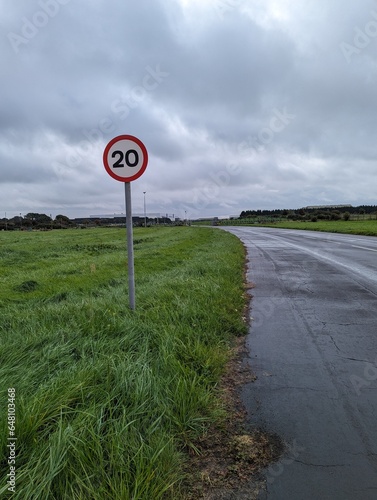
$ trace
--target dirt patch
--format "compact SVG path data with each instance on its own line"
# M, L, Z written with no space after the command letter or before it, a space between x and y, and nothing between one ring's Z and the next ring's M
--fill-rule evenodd
M227 420L220 425L212 427L195 445L199 451L199 455L191 456L189 464L190 470L189 477L185 485L187 493L186 500L202 499L207 500L250 500L262 498L266 488L266 481L263 477L262 470L280 457L283 451L282 441L276 436L270 435L258 429L249 429L246 423L246 411L240 399L239 390L242 385L253 382L256 378L247 360L248 353L245 344L245 338L237 338L232 358L222 379L219 388L219 393L227 412Z

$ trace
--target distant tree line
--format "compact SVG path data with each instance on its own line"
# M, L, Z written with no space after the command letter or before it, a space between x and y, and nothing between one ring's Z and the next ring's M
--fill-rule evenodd
M45 214L35 213L29 213L24 216L20 215L9 219L6 218L0 219L0 230L26 230L35 229L46 230L67 227L74 225L72 221L65 215L57 215L54 220L52 217Z
M29 213L24 216L18 216L8 219L6 218L0 219L0 230L49 230L56 229L79 228L84 228L104 226L126 225L126 217L117 217L109 219L103 218L77 218L73 219L61 214L56 216L55 219L45 214L35 213ZM144 226L145 222L149 226L160 224L172 224L172 220L167 217L153 218L133 217L134 226Z
M347 220L356 216L361 216L370 215L375 217L377 213L377 205L361 205L356 207L350 206L324 207L310 207L293 210L284 209L268 210L250 210L242 211L240 215L240 219L247 219L254 218L261 219L265 218L270 219L308 220L338 220L342 219Z

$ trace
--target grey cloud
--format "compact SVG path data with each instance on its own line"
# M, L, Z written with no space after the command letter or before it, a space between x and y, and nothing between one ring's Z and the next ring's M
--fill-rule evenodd
M148 148L150 161L147 172L134 183L136 209L142 210L142 191L147 190L150 210L176 212L186 206L199 215L224 215L224 210L239 211L250 208L285 208L325 202L374 203L376 144L374 130L377 103L375 96L377 35L348 62L341 50L341 43L354 44L355 27L362 29L372 20L371 11L377 7L374 1L334 1L280 2L278 14L271 0L253 4L238 2L222 16L209 4L187 3L183 8L179 0L126 2L106 1L49 0L51 10L47 22L14 51L8 33L25 34L25 20L32 22L47 0L31 1L22 0L0 6L3 42L0 46L2 93L0 104L0 194L5 210L17 213L29 207L80 215L120 211L123 203L121 185L108 177L102 165L102 152L106 143L117 134L130 133L141 138ZM285 123L276 119L277 112L292 117ZM227 172L229 165L237 166L237 174ZM363 176L356 175L362 164Z

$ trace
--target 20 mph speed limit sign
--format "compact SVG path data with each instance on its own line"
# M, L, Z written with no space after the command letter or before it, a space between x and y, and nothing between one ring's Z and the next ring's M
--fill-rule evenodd
M129 135L120 135L111 140L106 147L103 154L103 161L105 168L109 175L115 179L124 183L125 191L126 218L127 234L128 273L129 291L130 308L135 311L135 290L134 267L133 234L133 225L131 195L131 182L140 177L146 169L148 162L148 156L146 148L142 142L136 137Z
M120 135L111 140L105 148L103 156L103 162L106 170L110 176L119 181L127 183L135 180L141 176L146 169L148 162L148 155L145 145L137 138L130 135Z

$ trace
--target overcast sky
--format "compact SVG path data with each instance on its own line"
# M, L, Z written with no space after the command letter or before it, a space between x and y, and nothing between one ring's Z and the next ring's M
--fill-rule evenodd
M149 163L145 174L132 183L134 213L143 213L143 192L146 192L147 211L184 217L236 215L246 209L298 208L309 205L350 203L355 204L377 204L377 1L360 0L140 0L136 2L115 0L3 0L0 5L1 40L0 161L0 218L33 212L74 217L124 212L124 184L111 178L104 169L102 155L106 144L116 135L129 134L138 137L148 149Z

